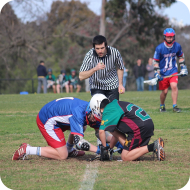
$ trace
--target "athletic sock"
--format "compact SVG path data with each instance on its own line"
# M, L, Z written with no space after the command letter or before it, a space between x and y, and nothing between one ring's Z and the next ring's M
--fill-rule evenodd
M26 151L26 155L36 155L41 156L41 147L35 147L27 146Z
M74 144L71 144L67 142L66 144L68 152L69 153L73 151L73 148Z
M161 106L165 107L165 104L160 104L160 108Z
M173 104L173 108L177 106L177 104Z
M154 148L154 143L147 145L147 146L149 152L153 152Z

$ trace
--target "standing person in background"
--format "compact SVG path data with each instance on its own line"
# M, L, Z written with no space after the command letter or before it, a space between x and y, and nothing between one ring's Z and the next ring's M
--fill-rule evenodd
M138 59L137 62L138 63L134 66L133 71L134 75L135 75L137 87L137 91L144 91L144 79L146 71L146 69L144 65L142 65L142 63L141 59Z
M38 82L37 93L40 93L42 86L43 83L43 89L44 93L47 93L47 84L46 77L47 73L46 68L44 65L45 65L44 62L45 61L40 61L40 63L38 67L37 68Z
M125 62L122 63L124 63L124 67L123 80L123 86L126 90L127 79L128 73L128 69L126 69L125 64Z
M119 94L123 94L125 92L125 88L123 86L123 71L124 67L123 62L121 55L117 49L110 46L107 46L107 41L105 37L100 35L96 35L93 39L92 43L93 47L86 55L81 66L79 75L79 79L82 80L89 78L89 81L91 93L92 97L95 94L100 93L105 95L111 101L115 99L119 99Z
M76 93L80 92L81 87L79 78L78 77L76 74L76 73L75 69L71 69L71 75L69 77L70 85L69 83L69 87L71 94L73 92L73 88L78 90L75 91L77 92Z
M59 75L57 80L57 84L56 89L57 87L57 93L60 93L60 89L61 89L61 91L64 86L66 90L66 93L69 93L69 80L67 75L66 74L65 70L61 70L61 74Z
M180 44L176 42L175 41L175 32L172 28L169 28L165 29L163 34L164 36L164 42L158 45L156 48L153 59L153 63L155 72L155 77L158 78L159 84L159 90L161 90L162 91L160 95L160 112L164 112L166 111L165 106L165 100L168 92L168 88L171 87L171 93L173 104L173 112L177 112L177 113L181 112L181 109L177 107L178 87L177 88L178 80L178 76L175 76L163 79L164 76L166 76L178 74L177 57L179 58L179 64L181 68L180 72L181 76L187 76L188 72L187 68L185 64L185 57Z
M55 84L56 78L52 73L52 69L48 69L48 75L46 76L47 84L47 89L48 89L52 87L53 88L53 92L56 93L56 89Z
M148 73L148 79L150 80L154 78L154 68L153 63L152 65L153 59L151 58L149 58L148 63L146 66L146 69ZM155 85L151 86L153 85L149 85L149 91L153 91L152 90L156 91L157 89L157 85Z

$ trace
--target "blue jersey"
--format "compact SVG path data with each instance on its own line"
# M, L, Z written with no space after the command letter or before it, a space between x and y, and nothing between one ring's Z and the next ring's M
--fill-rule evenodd
M176 42L174 42L173 46L169 48L166 46L164 42L160 44L156 47L156 48L153 59L159 62L160 72L161 76L166 76L171 75L177 72L178 72L177 60L177 57L182 57L183 55L182 49L180 44Z
M87 125L86 118L86 113L85 111L88 104L88 102L81 100L77 98L69 97L65 97L63 98L57 99L52 101L47 104L41 109L39 113L39 117L42 123L44 124L45 128L49 128L48 127L53 125L54 129L59 128L60 128L64 131L68 129L69 126L72 134L76 134L84 136L84 134L83 127ZM98 123L92 127L96 128L99 128L100 124L101 123Z

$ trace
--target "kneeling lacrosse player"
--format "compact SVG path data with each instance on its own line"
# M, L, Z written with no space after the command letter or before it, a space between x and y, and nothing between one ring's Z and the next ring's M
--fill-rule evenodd
M66 97L51 101L42 108L37 116L36 122L39 129L41 133L47 142L49 146L45 147L33 147L26 143L23 143L13 155L12 160L16 160L23 159L29 155L36 155L54 159L63 160L68 158L66 157L75 157L82 156L86 153L83 151L90 151L95 153L99 153L99 148L91 144L83 138L85 129L86 129L87 125L92 126L95 128L99 128L101 122L97 122L93 115L89 113L88 109L89 105L89 102L81 100L76 98L70 97ZM64 135L65 130L70 130L71 132L68 139L67 144ZM74 144L79 151L73 148Z
M148 144L150 140L151 136L153 136L154 126L153 122L149 115L140 107L129 102L125 102L116 100L114 100L110 103L108 99L101 100L100 102L98 98L95 94L91 100L97 102L97 106L91 107L92 111L98 108L101 114L102 114L102 118L101 125L99 129L99 136L102 143L103 147L102 149L108 152L113 148L118 140L123 146L123 150L121 154L122 161L132 161L149 152L152 152L156 154L159 161L163 161L165 158L164 146L164 142L162 138L157 139L154 143ZM106 144L105 131L109 131L113 136L110 143L110 147L107 147ZM125 137L127 133L128 137Z

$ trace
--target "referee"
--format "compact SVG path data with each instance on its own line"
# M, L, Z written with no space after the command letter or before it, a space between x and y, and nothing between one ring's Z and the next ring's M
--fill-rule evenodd
M123 94L125 92L125 88L123 86L123 72L124 66L122 58L120 52L115 48L108 46L107 45L107 41L105 37L100 35L98 35L93 38L92 44L93 42L93 47L86 55L81 66L79 74L79 79L82 80L89 78L89 81L91 93L92 97L95 94L99 93L104 94L111 102L115 99L119 100L119 94Z

